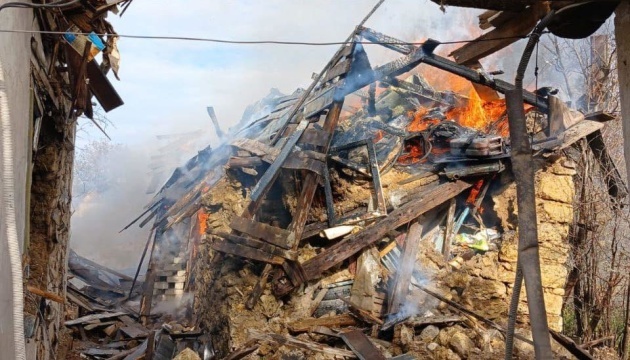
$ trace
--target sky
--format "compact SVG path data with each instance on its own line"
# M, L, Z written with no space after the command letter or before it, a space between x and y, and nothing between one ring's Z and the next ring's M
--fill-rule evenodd
M119 230L141 212L152 196L144 193L150 178L148 164L157 147L165 145L156 139L156 135L208 130L211 126L205 107L213 106L224 131L238 122L246 106L262 98L274 87L289 95L298 87L307 88L313 72L319 72L339 46L236 45L194 42L121 38L118 43L121 56L119 80L109 77L126 104L106 115L111 124L106 129L114 144L123 144L125 151L116 160L115 175L120 181L107 192L98 197L87 197L74 205L71 245L79 254L119 269L129 268L136 265L148 234L148 230L135 227L120 234ZM291 0L239 1L178 0L135 0L122 17L110 13L108 19L119 34L137 35L198 37L241 40L278 40L320 42L343 41L375 4L377 0L322 0L300 1ZM479 10L447 8L445 12L428 0L387 0L365 25L378 31L408 41L420 41L430 38L445 41L471 39L481 33L477 26ZM373 66L400 57L397 53L374 46L366 46ZM83 126L78 139L79 148L90 140L104 137L93 127ZM217 145L217 139L211 134L204 142Z
M319 72L338 46L236 45L177 41L134 39L124 38L118 42L121 55L120 81L111 79L126 104L106 115L115 126L107 129L114 142L129 144L143 144L158 134L192 131L210 125L205 106L214 105L220 124L226 128L238 121L245 107L266 95L273 86L288 94L298 87L308 87L312 72ZM375 4L376 0L348 0L344 1L324 0L302 1L278 0L255 1L159 0L135 0L121 18L110 13L109 19L119 34L180 36L248 40L280 40L320 42L345 40L349 34ZM475 11L450 8L443 14L437 5L427 0L387 0L368 22L367 26L404 40L417 41L431 36L440 40L467 39L471 37L465 28L459 28L454 20L467 13L471 29L476 24Z

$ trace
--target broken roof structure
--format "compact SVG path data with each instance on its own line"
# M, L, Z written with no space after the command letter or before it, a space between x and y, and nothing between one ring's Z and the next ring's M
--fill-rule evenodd
M140 217L141 227L153 221L153 237L147 242L150 264L144 285L141 317L148 320L153 302L195 292L195 321L210 334L211 349L219 356L236 359L256 351L261 343L276 343L320 356L385 358L385 354L396 355L391 344L400 343L404 324L421 329L430 325L459 323L463 313L501 332L508 332L481 303L466 308L451 299L469 297L455 290L459 285L449 286L458 296L427 282L427 266L422 258L430 259L436 267L449 273L478 260L473 254L491 252L497 241L516 253L516 244L508 229L517 227L511 215L490 219L480 216L489 196L498 205L501 194L494 191L513 183L514 142L510 134L509 106L501 96L519 88L482 70L477 60L507 43L490 48L465 46L451 53L456 62L435 53L441 43L430 39L419 47L362 26L353 32L350 43L341 47L309 88L289 95L273 94L257 103L217 148L205 148L172 175ZM560 171L554 155L584 137L596 134L611 117L603 114L583 114L570 109L548 91L523 92L520 110L525 111L524 128L531 138L536 161L531 163L532 170L551 168L551 176L571 176L571 165ZM282 306L282 301L269 300L271 293L277 299L290 299L293 313L304 317L267 333L250 327L274 327L249 319L256 314L274 318L265 306ZM399 59L373 68L361 42L370 41L402 54ZM430 315L407 311L408 301L417 301L418 291L450 308L450 312L433 311ZM544 206L533 208L547 225L568 231L568 221ZM626 196L625 186L612 171L609 184L612 199ZM554 332L556 340L578 358L591 356L567 339ZM541 198L571 214L571 198ZM459 357L471 356L482 347L468 344L465 349L450 345ZM491 297L493 306L507 313L505 294ZM537 3L525 9L532 12L532 27L547 10L540 12ZM469 81L468 91L450 91L452 81ZM292 335L306 332L317 335L321 343ZM507 271L511 280L517 272L515 256ZM498 13L481 15L481 22L493 22ZM546 298L554 287L544 282ZM516 199L513 195L509 214L515 212ZM442 74L431 81L427 79L432 71ZM244 283L231 293L233 281ZM519 340L532 344L530 339L517 335ZM232 319L228 309L239 309ZM456 281L444 274L443 282ZM259 276L256 282L249 282L254 273ZM416 70L422 64L431 71Z

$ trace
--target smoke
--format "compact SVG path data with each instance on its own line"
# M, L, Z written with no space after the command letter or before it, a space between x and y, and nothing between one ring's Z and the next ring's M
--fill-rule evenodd
M148 183L147 168L149 153L143 148L121 147L108 153L103 161L94 165L95 170L107 166L107 179L104 179L107 186L80 196L75 196L74 203L74 210L71 221L71 238L70 245L76 252L85 257L96 262L112 268L122 270L133 268L137 265L143 247L148 235L148 226L143 229L133 227L121 233L117 232L139 214L142 207L151 198L144 193Z

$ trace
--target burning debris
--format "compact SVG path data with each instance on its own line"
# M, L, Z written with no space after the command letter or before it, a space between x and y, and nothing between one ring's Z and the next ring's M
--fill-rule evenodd
M377 42L406 56L373 69L359 41L342 47L309 89L285 96L276 92L249 108L240 128L221 135L225 140L216 149L206 148L175 172L147 208L141 227L154 220L153 234L146 246L150 265L143 285L139 319L147 325L159 303L194 294L194 330L206 336L193 349L212 358L239 359L254 353L263 358L430 358L449 359L502 356L508 304L516 271L516 194L511 167L512 148L505 101L498 97L515 86L434 54L439 43L430 39L420 48L360 26L355 37ZM525 92L523 106L536 155L537 185L540 246L549 250L542 258L544 296L552 329L561 330L560 316L568 250L565 240L572 217L573 167L558 152L602 127L601 117L589 117L569 109L548 91ZM428 72L447 72L477 84L467 92L441 91L423 75ZM530 358L532 338L520 329L516 334L518 355ZM151 334L143 347L148 353L159 346ZM520 303L518 321L527 324L527 309ZM583 356L581 349L558 337L564 347ZM431 70L415 71L421 63Z

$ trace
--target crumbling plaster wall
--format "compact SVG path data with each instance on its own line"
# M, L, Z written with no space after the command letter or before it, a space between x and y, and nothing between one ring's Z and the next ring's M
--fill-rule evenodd
M31 142L30 137L30 60L31 56L30 41L31 34L0 33L0 61L3 69L4 81L2 85L7 91L7 95L11 116L11 136L13 140L13 172L15 181L14 190L15 208L17 223L18 239L22 247L27 242L26 238L28 219L28 207L27 203L29 186L28 176L29 172ZM13 354L15 341L12 334L13 322L12 314L13 302L11 298L11 281L8 252L6 238L6 215L2 206L0 206L0 285L4 291L0 291L0 347L4 355ZM0 12L0 23L3 29L12 29L27 30L36 29L36 23L32 10L8 8ZM0 147L0 158L4 157L3 151ZM0 188L0 198L4 198L4 194ZM1 0L1 5L11 0Z

